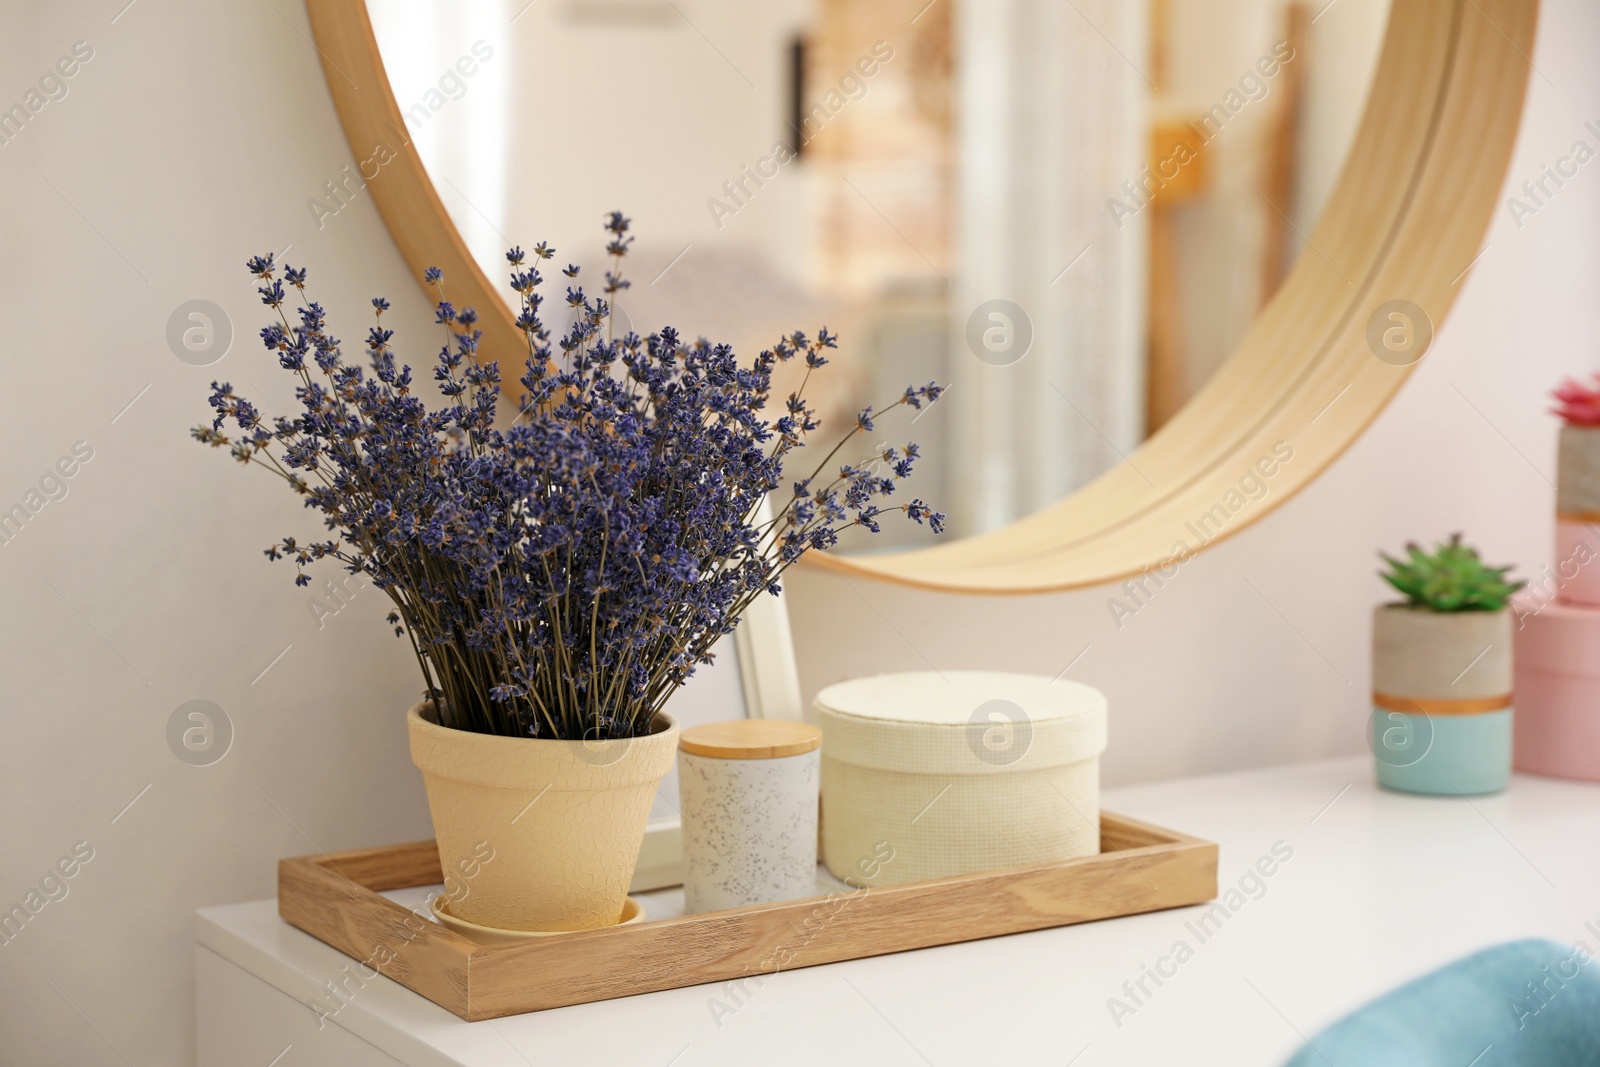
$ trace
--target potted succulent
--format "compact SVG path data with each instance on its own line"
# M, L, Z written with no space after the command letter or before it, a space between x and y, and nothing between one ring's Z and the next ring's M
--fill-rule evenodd
M1369 740L1376 756L1378 783L1389 788L1414 793L1464 795L1494 792L1506 786L1511 768L1512 710L1512 635L1508 599L1525 583L1505 579L1510 567L1490 567L1456 534L1430 552L1409 543L1404 560L1379 553L1388 567L1380 575L1407 599L1375 608L1373 625L1373 708Z
M662 708L756 596L778 593L780 575L808 550L830 548L845 527L878 528L877 517L893 509L939 530L943 517L916 499L891 508L877 502L911 471L917 446L886 447L868 463L829 464L882 413L871 407L765 520L762 501L783 483L785 465L819 425L800 387L767 419L773 371L781 361L801 360L808 380L836 338L795 333L744 365L727 346L685 342L670 328L646 337L613 331L612 303L623 290L628 219L611 214L604 296L587 296L568 265L564 298L575 322L554 344L541 319L541 265L554 255L545 245L506 254L527 346L514 418L502 419L499 365L482 357L476 313L447 302L439 270L426 272L446 339L431 376L444 403L430 407L392 348L381 297L366 339L368 368L345 359L321 306L305 296L306 272L259 256L248 261L263 300L279 317L260 336L283 368L299 380L295 414L270 420L226 383L212 383L213 422L194 431L198 440L276 473L319 514L332 536L310 543L287 538L266 551L298 568L331 559L372 582L393 600L389 622L416 654L424 697L407 715L413 759L423 773L444 871L473 870L472 891L450 905L456 917L483 926L524 931L590 929L619 921L656 786L674 761L678 729ZM908 390L882 409L933 402L941 390L933 384Z
M1600 567L1588 565L1600 554L1600 541L1595 525L1600 519L1600 374L1586 383L1568 378L1552 394L1558 405L1552 411L1564 421L1559 432L1557 475L1556 556L1562 601L1600 607Z
M1584 382L1567 378L1552 394L1558 405L1552 411L1562 418L1558 448L1555 566L1541 586L1516 599L1516 689L1520 706L1515 722L1515 767L1523 771L1600 781L1600 609L1600 532L1595 525L1600 519L1600 378L1599 374Z

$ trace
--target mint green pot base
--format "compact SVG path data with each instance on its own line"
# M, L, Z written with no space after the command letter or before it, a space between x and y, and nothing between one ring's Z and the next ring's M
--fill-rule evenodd
M1428 716L1375 708L1369 723L1369 741L1376 758L1377 781L1382 787L1403 792L1446 796L1486 794L1503 790L1509 782L1512 765L1512 709L1476 714Z

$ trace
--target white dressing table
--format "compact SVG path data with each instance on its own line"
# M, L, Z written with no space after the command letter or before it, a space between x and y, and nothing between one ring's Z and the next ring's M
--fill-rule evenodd
M1107 790L1105 808L1219 842L1219 885L1226 913L1200 906L781 973L757 988L693 987L471 1024L385 978L372 979L323 1027L309 1005L352 961L278 919L274 900L205 908L195 926L200 1067L520 1067L579 1063L687 1067L698 1065L1047 1063L1083 1066L1160 1063L1278 1065L1302 1038L1403 981L1488 944L1533 935L1600 948L1600 785L1518 775L1505 795L1437 800L1378 791L1370 757L1353 758Z

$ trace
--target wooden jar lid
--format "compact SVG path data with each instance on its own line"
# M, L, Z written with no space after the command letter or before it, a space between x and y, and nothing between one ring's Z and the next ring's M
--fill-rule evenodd
M818 749L822 742L822 731L817 727L798 721L765 719L744 719L698 725L682 730L679 741L679 750L698 756L722 759L768 759L798 755Z

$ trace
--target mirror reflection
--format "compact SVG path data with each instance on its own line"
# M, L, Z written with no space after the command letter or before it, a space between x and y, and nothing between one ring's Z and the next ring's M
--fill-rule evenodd
M842 336L837 369L814 400L830 423L931 378L951 388L912 424L879 425L884 442L919 441L926 459L905 490L937 504L957 535L991 529L1052 503L1107 470L1181 409L1236 346L1296 261L1335 275L1340 271L1309 239L1357 128L1388 14L1386 0L1112 0L964 2L957 0L787 0L755 6L720 0L494 0L445 7L411 0L368 2L403 121L458 229L492 280L505 277L504 248L546 240L596 278L604 268L600 220L612 208L628 213L636 235L621 312L641 334L669 325L755 354L787 330L826 325ZM931 541L926 528L897 523L869 542L873 551Z

